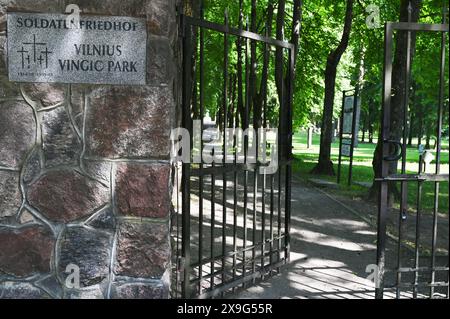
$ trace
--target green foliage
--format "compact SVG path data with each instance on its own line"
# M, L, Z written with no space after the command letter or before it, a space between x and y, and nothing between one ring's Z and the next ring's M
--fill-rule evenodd
M436 135L438 95L439 67L441 47L440 42L441 36L437 34L418 33L417 36L416 49L413 55L412 74L412 84L410 110L411 129L413 138L419 136L420 121L426 124L421 134ZM357 60L359 47L364 51L364 70L362 98L362 104L363 114L362 121L368 120L368 122L373 123L377 132L379 127L381 106L381 92L383 76L384 52L384 37L383 28L369 29L360 19L356 19L354 31L352 37L353 57ZM419 23L442 23L442 8L444 1L432 0L422 2ZM377 0L370 3L380 5L381 22L399 20L399 1L387 1ZM448 58L445 72L446 86L448 88ZM448 114L444 123L444 127L448 129ZM448 110L448 92L446 92L445 100Z
M363 113L360 121L368 123L376 133L379 127L383 65L384 23L388 21L398 21L400 0L372 0L370 1L355 1L353 24L349 48L341 61L338 72L336 91L335 114L337 119L340 110L341 96L340 91L351 88L355 85L361 70L363 90L361 94ZM325 0L304 0L299 52L296 64L296 74L294 104L294 129L319 124L322 114L324 91L324 73L328 54L335 48L341 36L345 11L345 1ZM415 99L411 104L411 113L416 119L420 109L426 116L426 120L431 123L438 113L434 111L437 104L439 70L440 36L420 35L417 38L417 47L413 65L413 83L417 89ZM223 82L223 35L205 31L205 103L210 115L215 115L220 107ZM239 1L205 0L205 19L219 23L224 23L224 11L228 12L230 26L239 27ZM271 35L275 38L277 6L278 0L257 0L257 33L264 34L267 21L267 8L270 3L275 9ZM423 1L420 23L441 23L442 0ZM267 115L275 123L274 113L279 106L274 76L274 52L272 51L269 73L268 102L272 107L272 114ZM230 36L230 77L236 75L238 59L236 52L237 38ZM370 28L366 23L370 14L368 5L378 5L380 16L380 28ZM292 15L292 0L287 0L285 41L290 38ZM251 16L251 0L243 0L244 29ZM260 81L263 53L263 45L258 45L258 87ZM417 119L412 126L415 137L418 133ZM448 129L448 111L444 127ZM448 88L448 62L447 64L446 79ZM429 130L436 130L435 125L430 125ZM448 92L445 97L448 109Z
M359 197L367 200L368 189L358 184L365 183L369 185L373 182L372 158L377 144L361 143L356 150L353 169L354 184L350 187L346 185L349 168L349 163L348 158L343 158L342 177L342 184L339 190L342 194L351 197ZM318 178L316 175L311 176L310 172L317 161L319 150L319 135L314 135L312 149L306 149L307 140L305 131L294 135L294 153L296 161L294 163L294 174L306 179L311 177ZM434 183L425 183L423 193L422 204L425 213L432 213L434 208ZM417 172L419 155L417 148L407 148L407 167L408 173L413 174ZM448 183L441 183L441 187L439 197L439 211L444 214L448 214L449 210L448 194ZM417 183L408 183L408 201L411 209L414 209L417 202ZM442 170L448 174L449 162L448 139L443 142L445 150L442 153ZM339 151L339 143L332 143L332 160L337 162ZM325 179L332 182L336 182L336 177L324 176L320 176L321 179ZM429 173L434 169L431 166ZM434 166L434 161L431 165Z

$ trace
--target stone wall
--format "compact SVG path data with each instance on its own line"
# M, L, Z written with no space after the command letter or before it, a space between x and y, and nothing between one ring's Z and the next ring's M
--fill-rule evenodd
M169 217L171 196L170 177L169 136L175 114L176 44L177 38L175 0L0 0L0 298L165 298L169 297L170 265ZM148 22L147 86L124 86L45 84L21 84L8 82L6 63L6 11L42 12L63 12L66 4L78 4L84 14L114 15L146 17ZM80 269L80 288L73 288L72 270Z

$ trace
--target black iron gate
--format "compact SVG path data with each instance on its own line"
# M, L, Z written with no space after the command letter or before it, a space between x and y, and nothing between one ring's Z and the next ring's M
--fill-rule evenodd
M292 107L294 63L294 46L289 43L273 39L267 36L263 36L243 29L242 25L237 29L230 27L226 13L224 25L186 16L181 16L181 29L183 40L183 65L182 126L189 135L189 150L193 153L173 163L178 169L175 178L175 212L173 220L172 242L176 252L173 262L173 298L211 298L224 295L229 292L279 272L279 268L289 260L290 204L292 137ZM277 98L268 101L267 89L260 95L261 109L256 108L254 91L258 81L273 81L275 75L267 74L267 68L262 69L249 57L256 46L261 46L264 58L274 64L273 51L283 56L282 79L277 88ZM205 76L205 61L212 37L223 37L223 62L221 70L220 82L214 82ZM205 99L207 85L216 92L217 101ZM207 118L208 112L214 112L213 104L217 104L215 120ZM225 128L230 128L233 134L220 133ZM266 76L251 76L253 66L257 74ZM245 134L239 133L238 126L245 130ZM238 60L232 66L231 57ZM209 160L205 161L204 154L208 154ZM235 75L233 82L231 72Z
M443 212L439 205L440 184L449 183L449 175L441 170L442 140L443 117L445 104L445 93L448 89L445 79L446 51L446 44L449 28L448 24L387 23L385 27L385 53L383 103L383 124L382 128L383 150L382 177L378 180L381 184L379 205L377 262L378 270L376 297L380 299L385 297L402 298L449 298L449 265L448 242L443 244L444 250L438 250L438 230L439 222L446 218L448 223L449 212ZM439 101L435 111L437 115L437 141L434 168L429 166L426 171L423 163L431 162L421 155L419 168L417 174L408 173L407 166L407 131L411 67L411 32L434 32L441 35L440 77L438 81L439 85ZM393 35L394 31L402 31L407 33L407 59L404 77L406 85L405 96L403 108L403 140L391 140L390 133L391 99L392 95ZM434 183L434 210L432 216L432 227L431 234L425 234L421 225L425 216L422 208L423 190L425 183ZM389 207L388 188L393 182L400 185L401 200L399 209ZM398 213L397 224L395 228L397 243L389 246L387 239L389 214ZM412 184L416 185L416 203L412 212L408 207L408 186ZM397 161L401 162L401 174L389 175L389 164ZM407 226L412 222L416 223L413 231L414 239L410 243L406 237ZM427 251L422 246L425 239L431 239L429 245L432 248ZM440 233L444 238L449 235ZM444 218L439 217L440 213Z

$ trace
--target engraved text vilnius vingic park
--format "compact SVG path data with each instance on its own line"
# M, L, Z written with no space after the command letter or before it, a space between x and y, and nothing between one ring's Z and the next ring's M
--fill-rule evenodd
M110 84L142 85L146 84L146 52L147 36L145 20L137 18L105 16L83 16L75 23L68 23L65 14L8 13L8 68L10 81L23 82L97 83Z

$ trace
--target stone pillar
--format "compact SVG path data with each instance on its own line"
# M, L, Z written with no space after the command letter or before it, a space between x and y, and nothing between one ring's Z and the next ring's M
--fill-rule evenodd
M177 33L175 0L0 0L0 298L168 298L170 283L170 248L169 225L171 205L170 131L175 122L175 105ZM148 27L147 86L134 86L43 84L21 84L8 82L6 59L6 12L11 11L63 13L67 4L77 4L84 14L112 15L138 17L146 17ZM79 288L76 278L79 268Z

